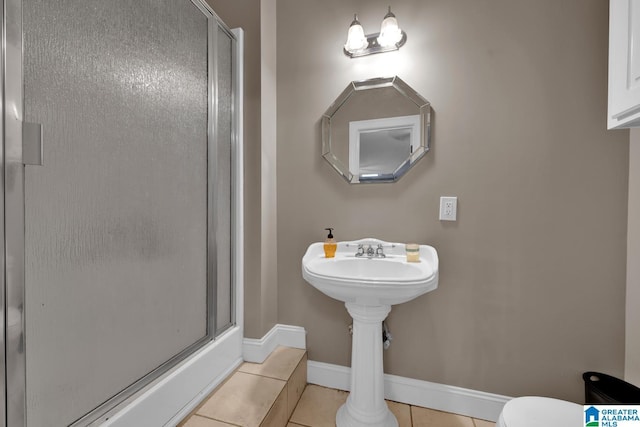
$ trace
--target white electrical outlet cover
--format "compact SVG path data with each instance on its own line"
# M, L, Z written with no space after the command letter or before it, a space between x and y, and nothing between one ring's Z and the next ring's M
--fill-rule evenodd
M442 221L457 221L457 197L440 197L440 204L439 219Z

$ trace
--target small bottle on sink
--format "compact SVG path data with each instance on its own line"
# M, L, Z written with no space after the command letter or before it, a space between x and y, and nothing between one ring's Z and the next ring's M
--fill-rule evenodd
M325 257L327 258L331 258L335 257L335 253L337 248L337 243L335 242L333 234L332 235L333 228L325 228L325 230L329 231L328 235L325 241L324 246Z

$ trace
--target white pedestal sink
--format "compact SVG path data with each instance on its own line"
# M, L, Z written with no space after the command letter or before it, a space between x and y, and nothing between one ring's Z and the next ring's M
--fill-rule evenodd
M330 297L344 302L347 309L353 320L353 339L351 369L351 390L347 401L338 411L336 418L336 427L395 427L399 424L384 402L384 378L382 358L382 322L391 310L391 305L406 302L437 288L438 280L438 257L434 247L420 244L420 263L406 263L405 244L386 242L371 238L352 242L339 242L335 258L325 258L322 242L310 245L302 260L303 277L313 286ZM381 244L386 257L355 256L359 245L377 247Z

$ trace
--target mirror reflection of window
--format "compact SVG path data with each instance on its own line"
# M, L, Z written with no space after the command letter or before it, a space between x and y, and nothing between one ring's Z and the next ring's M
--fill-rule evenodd
M420 115L413 115L376 119L353 121L349 122L349 169L353 176L353 182L386 182L393 181L404 174L411 164L412 153L420 147Z
M412 152L411 139L412 128L407 127L392 129L385 129L360 132L360 155L359 170L360 180L385 178L386 179L393 178L395 172L404 165Z

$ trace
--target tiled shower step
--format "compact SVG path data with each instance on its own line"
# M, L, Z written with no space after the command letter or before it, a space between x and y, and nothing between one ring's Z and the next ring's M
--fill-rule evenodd
M279 347L261 364L245 362L220 386L210 395L203 402L195 411L180 424L181 427L226 427L230 426L253 427L285 427L306 385L307 363L306 351L287 347Z

